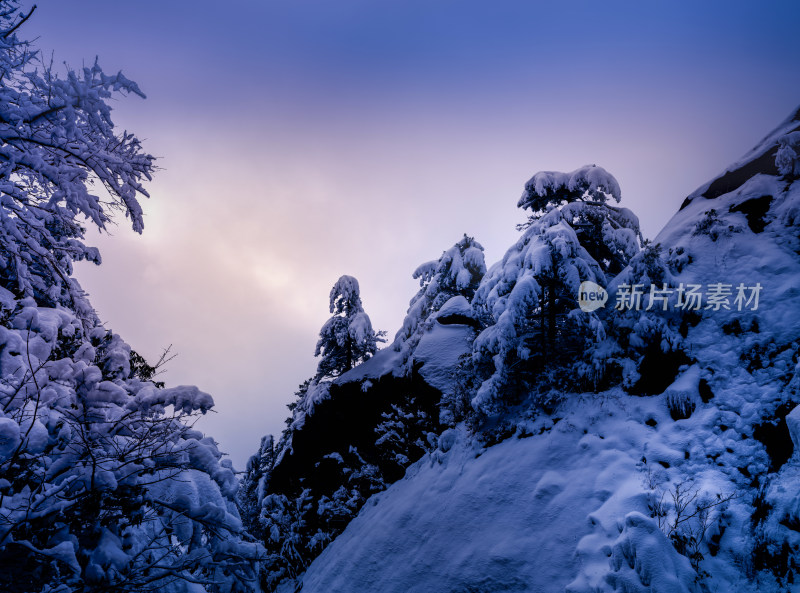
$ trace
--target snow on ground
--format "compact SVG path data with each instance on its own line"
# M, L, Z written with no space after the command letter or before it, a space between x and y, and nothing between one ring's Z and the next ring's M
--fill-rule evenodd
M335 380L340 384L379 378L391 372L400 366L401 354L391 348L387 347L380 350L365 362L360 364L351 370L344 373Z
M313 564L303 578L303 592L349 593L512 592L611 591L613 579L624 580L626 571L658 572L660 566L671 566L672 586L658 590L668 593L689 591L694 573L685 557L679 556L647 515L648 491L643 455L660 470L659 462L680 464L686 453L680 448L689 445L679 430L664 439L652 439L657 431L644 423L646 417L668 422L662 398L643 399L620 395L601 402L576 401L573 412L555 424L543 419L530 428L544 433L528 438L513 438L483 450L460 428L444 435L439 449L410 468L405 478L371 499L359 515ZM639 558L659 561L630 566L620 551L621 564L614 571L611 556L623 548L639 549ZM292 591L295 585L287 585L281 591Z

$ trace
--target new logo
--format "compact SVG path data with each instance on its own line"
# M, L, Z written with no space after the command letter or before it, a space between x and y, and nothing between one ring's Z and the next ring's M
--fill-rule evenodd
M604 288L593 282L589 281L585 281L580 284L578 303L581 310L585 312L592 312L604 306L608 299L608 293Z

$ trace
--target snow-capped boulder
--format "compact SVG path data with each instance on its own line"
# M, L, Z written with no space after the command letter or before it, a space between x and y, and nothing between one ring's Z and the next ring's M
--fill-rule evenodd
M786 417L786 422L794 448L794 452L800 451L800 406L796 406Z

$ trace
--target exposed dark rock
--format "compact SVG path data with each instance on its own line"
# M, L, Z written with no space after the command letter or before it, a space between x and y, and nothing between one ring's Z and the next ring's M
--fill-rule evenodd
M763 231L766 224L764 218L770 207L773 197L769 195L765 195L760 197L750 199L730 208L730 212L740 212L744 213L747 219L748 225L754 233L759 233Z
M777 148L777 144L771 147L761 155L742 166L726 173L712 182L702 196L708 199L713 199L737 189L754 176L758 174L764 174L778 176L779 172L775 164Z
M667 352L662 351L659 341L655 341L647 347L638 369L640 378L634 386L630 389L630 393L637 395L656 395L664 392L675 380L681 366L688 364L692 360L683 352L678 350Z
M388 483L403 477L404 468L385 462L375 444L377 437L375 429L383 420L382 414L391 412L391 404L400 404L408 394L413 394L416 408L425 412L438 425L438 405L441 393L424 382L417 372L413 372L411 377L395 377L390 374L377 379L372 379L372 385L364 392L362 382L335 384L331 387L330 398L316 404L313 414L306 417L303 427L293 432L291 449L274 468L270 477L269 492L295 495L303 488L326 494L337 481L338 466L325 456L333 452L348 452L352 446L364 460L379 467Z
M708 403L714 396L713 392L710 387L707 380L705 378L701 378L699 382L698 389L700 397L703 403Z
M774 418L754 427L753 437L763 444L770 459L770 472L776 472L789 460L793 452L793 444L785 418L795 405L787 403L782 405L776 410Z
M437 317L436 321L443 325L466 325L478 330L482 329L481 324L475 319L466 315L454 313L455 314L446 315Z

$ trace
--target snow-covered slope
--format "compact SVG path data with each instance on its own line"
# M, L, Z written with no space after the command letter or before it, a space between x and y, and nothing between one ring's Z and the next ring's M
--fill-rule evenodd
M483 451L462 429L443 434L438 451L413 467L402 481L370 500L362 512L312 566L304 578L304 591L393 592L539 591L588 590L616 572L610 570L607 554L631 535L625 527L626 514L647 512L647 494L643 488L639 455L653 430L642 422L626 418L619 401L608 400L598 412L591 402L583 401L585 414L575 415L552 426L552 421L535 425L537 437L510 439ZM659 562L669 563L688 578L692 573L688 560L679 556L660 533L646 544L664 554ZM664 446L656 457L676 459L684 454ZM634 416L644 418L655 405L637 406ZM642 516L640 521L649 526L650 521Z
M634 396L617 387L604 392L571 395L552 416L517 411L506 418L505 440L485 447L462 425L441 435L438 448L409 468L405 478L369 500L359 514L302 575L303 593L418 592L578 592L800 591L794 583L800 556L800 454L794 454L791 436L797 439L797 412L787 415L798 402L800 326L800 183L797 179L799 111L728 171L693 194L657 237L674 273L674 287L700 285L705 299L696 312L688 309L682 329L687 363L664 393L649 397ZM451 357L442 339L442 360ZM296 584L285 583L282 591L293 591Z

